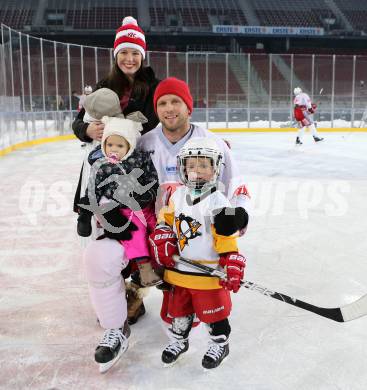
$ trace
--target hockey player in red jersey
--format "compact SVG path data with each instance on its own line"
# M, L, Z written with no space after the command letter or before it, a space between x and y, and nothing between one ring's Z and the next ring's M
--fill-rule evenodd
M297 135L296 141L296 145L302 145L302 139L304 132L305 127L309 128L311 132L315 142L323 141L323 138L319 136L313 119L313 115L317 107L317 105L311 102L309 95L303 92L301 88L297 87L294 90L295 99L294 97L294 117L298 123L299 129Z
M183 186L178 187L170 199L169 205L161 210L159 217L160 223L150 237L151 246L157 262L166 267L163 279L172 285L168 302L168 313L172 318L172 326L169 330L170 342L162 353L162 360L167 366L175 363L180 356L188 350L189 344L188 336L195 316L207 326L210 337L209 347L202 359L202 366L207 369L216 368L229 353L229 336L231 330L228 319L231 309L230 291L237 292L244 274L246 259L239 253L236 240L238 224L234 210L229 201L219 189L218 179L223 165L223 155L213 138L191 138L182 148L177 158L179 174ZM224 282L179 263L175 263L171 257L176 253L214 268L222 267L226 270L227 278Z

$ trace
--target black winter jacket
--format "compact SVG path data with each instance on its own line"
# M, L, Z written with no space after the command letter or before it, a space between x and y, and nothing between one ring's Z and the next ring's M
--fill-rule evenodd
M158 175L151 158L151 152L147 152L139 150L134 150L127 160L124 160L118 164L109 163L105 158L100 159L101 163L95 173L95 178L94 189L97 202L99 203L103 195L108 199L114 199L121 203L120 207L125 208L129 208L130 200L132 197L138 203L141 208L144 208L151 204L154 204L159 186L158 181ZM144 171L137 179L130 175L135 168L139 168ZM101 184L110 178L111 179L108 184L101 186ZM85 193L89 198L88 188ZM125 203L121 200L125 198ZM146 186L150 188L143 189Z
M148 119L147 123L143 124L143 129L142 134L143 134L154 128L158 125L159 121L154 111L153 98L155 90L160 80L156 79L153 69L150 67L144 67L145 70L149 87L148 93L145 99L143 100L138 96L131 95L127 106L123 112L125 116L132 112L139 111ZM92 142L91 138L87 136L86 131L89 124L83 121L85 110L82 108L76 117L72 125L73 133L83 142ZM98 82L94 90L102 88L108 88L107 81L108 80L104 79Z

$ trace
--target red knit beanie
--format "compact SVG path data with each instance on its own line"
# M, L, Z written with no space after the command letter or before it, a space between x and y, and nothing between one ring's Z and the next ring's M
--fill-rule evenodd
M143 59L145 59L145 52L146 48L145 37L143 30L139 27L137 22L135 18L128 16L123 19L121 27L117 29L114 44L114 57L116 57L117 53L121 50L125 48L130 48L134 49L139 50L142 55Z
M178 96L184 101L188 108L190 115L193 110L193 99L191 95L189 87L186 82L183 81L174 77L170 77L161 81L158 85L155 91L153 100L154 102L154 108L157 112L157 101L161 96L170 94Z

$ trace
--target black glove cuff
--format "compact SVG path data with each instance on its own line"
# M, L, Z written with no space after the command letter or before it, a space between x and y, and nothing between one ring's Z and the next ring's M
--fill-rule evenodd
M236 207L235 210L236 219L238 230L241 230L246 228L248 224L249 218L249 216L245 209L242 207Z
M91 217L93 214L91 211L84 208L81 206L84 205L89 206L90 204L89 199L87 195L86 195L81 198L80 199L78 203L79 210L79 214L82 215L87 215Z
M122 240L131 240L132 236L131 232L138 230L138 229L134 223L128 220L125 216L121 214L118 208L115 208L103 214L103 216L109 224L116 228L120 229L128 223L128 225L123 231L116 233L104 229L104 235L109 238L113 239Z
M248 222L248 215L245 209L241 207L232 208L228 207L227 208L223 208L220 212L215 215L214 220L214 226L218 235L229 236L233 234L237 231L243 229L247 226Z

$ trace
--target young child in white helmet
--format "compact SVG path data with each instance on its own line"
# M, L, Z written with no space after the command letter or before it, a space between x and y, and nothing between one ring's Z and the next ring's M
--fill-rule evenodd
M180 179L183 185L177 188L170 199L169 205L160 211L156 232L150 235L150 243L157 262L165 267L164 280L172 285L169 298L168 313L173 319L169 334L170 342L162 352L162 361L166 366L175 363L179 356L185 353L189 347L189 335L195 315L207 326L210 338L209 347L202 359L202 366L207 369L216 368L229 353L229 336L231 330L228 319L231 309L230 291L237 292L240 287L240 282L244 275L245 259L238 251L237 242L237 220L229 201L221 191L218 180L223 164L223 155L213 138L191 138L178 153L177 161ZM222 267L226 269L227 279L223 281L182 264L174 261L172 257L176 253L184 257L209 266L213 268ZM162 247L162 225L166 228L165 245Z
M296 145L302 145L302 139L304 132L305 127L309 128L312 134L314 141L317 142L324 140L318 133L314 122L313 115L317 107L311 100L308 94L304 93L300 87L296 87L294 90L295 99L294 97L294 116L299 126L296 141Z
M156 222L154 205L158 186L158 177L149 153L135 149L143 125L138 120L142 117L140 113L131 114L134 120L123 117L117 94L110 89L102 88L89 95L85 103L87 120L100 119L105 126L101 143L101 148L104 157L98 160L93 164L86 193L80 201L80 213L77 226L78 234L84 237L91 235L91 218L94 213L104 229L104 237L118 239L124 247L128 259L135 262L140 272L141 283L145 286L154 285L162 281L153 270L151 265L148 244L148 235L154 228ZM104 116L100 118L102 112L113 116Z

